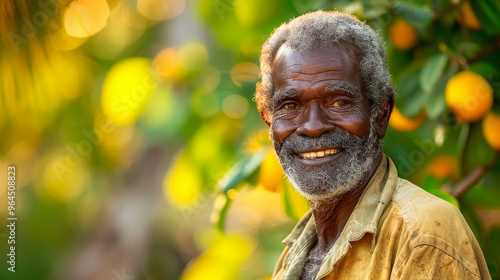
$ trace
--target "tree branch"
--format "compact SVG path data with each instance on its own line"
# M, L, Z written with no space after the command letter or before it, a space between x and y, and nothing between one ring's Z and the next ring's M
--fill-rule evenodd
M470 172L467 175L463 180L455 185L449 193L458 199L466 193L470 189L496 164L500 157L500 151L496 151L494 159L490 164L484 166L480 166L475 168Z
M473 57L469 59L468 63L471 64L475 62L479 61L496 52L499 50L500 50L500 39L499 37L496 41L491 44L487 46Z
M454 196L454 197L458 199L459 198L463 195L471 188L490 170L492 166L490 165L488 166L483 166L477 167L470 172L465 178L454 187L450 194Z

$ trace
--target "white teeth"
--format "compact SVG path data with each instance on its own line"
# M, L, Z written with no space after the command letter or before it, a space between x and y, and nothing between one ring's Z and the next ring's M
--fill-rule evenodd
M330 155L338 153L341 150L339 149L334 148L332 149L328 149L321 151L315 152L311 152L301 153L301 156L306 159L314 159L319 157L323 157L326 155Z

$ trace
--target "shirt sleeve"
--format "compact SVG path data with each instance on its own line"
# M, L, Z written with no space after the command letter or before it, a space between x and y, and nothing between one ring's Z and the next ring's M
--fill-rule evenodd
M431 245L419 245L413 249L411 253L401 265L393 271L391 279L492 279L487 275L481 276L471 271L456 258L437 248Z

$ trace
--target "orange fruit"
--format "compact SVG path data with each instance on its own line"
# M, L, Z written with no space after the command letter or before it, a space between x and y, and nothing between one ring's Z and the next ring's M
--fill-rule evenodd
M454 76L448 81L445 92L445 100L447 105L456 116L458 121L462 123L474 122L482 118L490 109L493 103L493 94L492 89L488 82L480 75L470 71L462 71Z
M477 30L481 29L481 25L479 21L473 11L469 1L464 1L460 6L456 16L457 16L457 21L462 25L469 29L476 30Z
M497 150L500 150L500 115L494 113L490 111L485 117L483 120L482 124L482 128L483 134L488 144L492 147Z
M442 179L448 177L455 177L457 174L457 165L456 160L452 157L448 155L443 155L436 157L428 166L428 172L433 175L437 179Z
M413 131L420 127L425 120L426 118L425 113L421 112L418 117L413 119L409 118L404 115L396 108L394 108L390 117L389 124L391 127L399 131L408 132Z
M270 148L266 153L263 160L260 171L258 181L258 186L263 188L272 192L279 192L281 189L281 183L284 177L284 173L277 157L272 148Z
M390 34L390 37L394 47L399 50L408 50L415 46L418 41L418 34L415 28L402 19L397 19L392 25L389 30Z

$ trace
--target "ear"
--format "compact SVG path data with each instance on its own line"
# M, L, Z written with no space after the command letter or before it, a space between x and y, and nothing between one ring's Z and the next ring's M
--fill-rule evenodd
M394 106L394 96L390 96L380 108L377 115L376 120L375 119L377 126L377 135L379 139L384 139L385 135L392 110Z
M265 111L260 111L261 117L266 124L270 127L270 123L264 112Z

